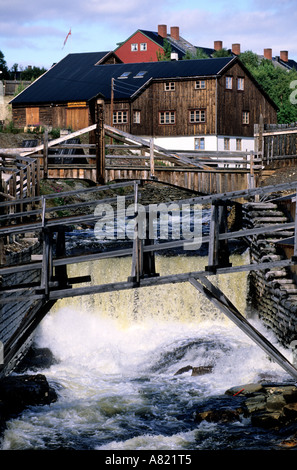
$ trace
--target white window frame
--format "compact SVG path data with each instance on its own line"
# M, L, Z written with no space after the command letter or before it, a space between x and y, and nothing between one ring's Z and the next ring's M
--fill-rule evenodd
M141 111L137 110L134 110L133 113L133 123L136 124L140 124L141 122Z
M226 76L225 79L226 79L225 83L226 87L226 89L231 90L232 90L233 84L233 77L231 76Z
M131 51L134 52L138 51L138 43L131 43Z
M224 150L230 150L230 138L226 138L225 136L224 141Z
M205 150L205 138L203 137L198 137L200 138L195 138L194 143L195 150Z
M195 89L206 89L206 80L197 80L195 83Z
M113 112L113 124L127 124L128 122L128 111L126 110L119 110Z
M237 80L237 90L240 91L244 91L244 78L242 77L238 77Z
M250 112L248 111L243 111L242 114L242 124L246 125L250 124Z
M140 43L140 51L147 51L147 43Z
M194 123L205 123L206 121L206 110L204 109L191 109L193 110L189 110L189 122L193 124Z
M164 90L167 91L174 91L175 89L175 82L165 82L164 85Z
M175 124L175 115L176 115L175 111L160 111L159 114L159 124L164 125L170 125Z

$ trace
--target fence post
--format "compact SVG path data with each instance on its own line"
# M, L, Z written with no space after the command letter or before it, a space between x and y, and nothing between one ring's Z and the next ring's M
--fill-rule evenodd
M153 178L155 177L154 166L154 143L153 138L150 138L150 177Z
M44 179L47 179L48 175L48 132L49 131L45 130L44 135L44 147L43 158L43 162L44 176L43 174Z
M104 120L104 100L100 100L98 99L96 103L96 123L97 125L95 133L96 137L96 182L100 184L105 184L105 143Z

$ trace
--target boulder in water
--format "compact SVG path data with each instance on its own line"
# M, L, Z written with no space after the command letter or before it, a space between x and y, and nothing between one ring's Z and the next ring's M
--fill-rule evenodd
M210 366L204 366L194 367L190 365L188 365L178 370L174 375L179 375L189 371L192 370L192 376L197 376L206 374L212 372L213 366L209 365Z

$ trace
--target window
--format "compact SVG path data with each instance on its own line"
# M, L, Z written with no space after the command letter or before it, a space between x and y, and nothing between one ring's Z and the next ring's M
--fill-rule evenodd
M240 76L237 80L237 90L242 91L244 91L244 78L240 78Z
M128 111L114 111L113 114L113 124L124 124L128 122Z
M136 124L140 124L141 120L140 122L140 118L141 114L140 111L134 111L133 116L133 123Z
M224 150L230 150L230 138L224 138Z
M195 150L204 150L205 148L205 138L195 138Z
M125 79L129 77L128 76L132 73L130 72L124 72L117 78L121 79Z
M232 89L232 76L226 76L226 89Z
M137 73L134 77L135 78L143 78L144 76L147 72L145 71L141 71Z
M166 82L164 85L165 92L166 91L174 91L175 89L175 82Z
M206 81L204 80L197 80L195 83L195 89L206 89Z
M140 43L140 51L146 51L147 49L147 43Z
M242 116L242 123L245 124L249 124L249 111L243 111Z
M189 119L190 123L194 123L205 122L206 120L206 111L204 110L199 109L197 110L190 110L189 113Z
M159 113L159 123L162 124L175 124L175 111L165 111Z
M238 138L236 140L236 149L237 151L241 151L242 149L242 139Z
M131 51L138 51L138 44L136 43L132 43L131 46Z

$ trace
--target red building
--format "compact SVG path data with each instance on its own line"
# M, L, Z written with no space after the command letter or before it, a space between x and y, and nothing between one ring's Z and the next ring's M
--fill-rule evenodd
M125 63L155 62L159 60L159 56L164 54L166 50L166 47L169 43L172 56L175 59L182 59L187 51L192 51L194 55L197 49L191 44L180 36L179 27L175 26L170 28L170 35L167 31L167 25L159 25L157 31L138 30L125 41L120 44L114 51L119 58Z

